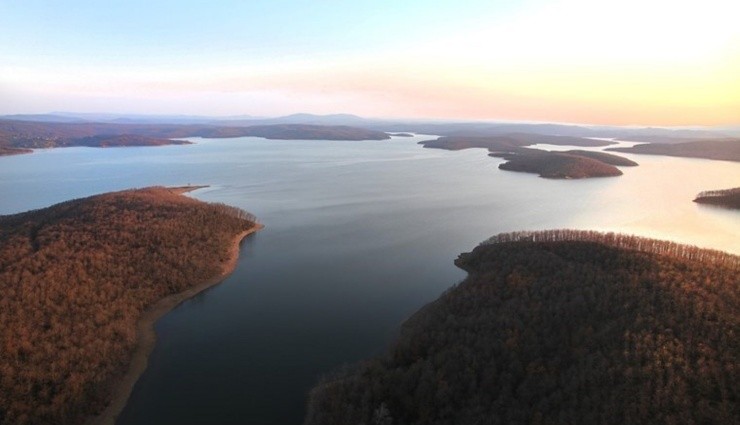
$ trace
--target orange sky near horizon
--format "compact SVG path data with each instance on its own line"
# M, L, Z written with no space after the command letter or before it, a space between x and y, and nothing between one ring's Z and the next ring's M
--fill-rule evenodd
M97 31L96 11L79 9L75 17L92 27L66 24L49 11L49 21L33 21L41 37L31 44L27 30L13 43L14 28L31 23L7 18L19 9L0 10L0 33L10 40L0 50L0 113L43 113L52 111L271 116L302 112L322 114L351 113L369 117L531 121L620 125L704 126L740 124L740 24L740 4L733 0L676 1L658 0L587 1L583 0L530 0L516 6L500 1L443 2L417 10L410 5L406 15L390 2L358 2L364 8L340 3L313 16L315 20L287 20L277 32L267 13L283 18L287 6L301 9L303 3L285 0L271 10L265 5L258 20L247 12L217 5L209 12L221 18L220 27L202 23L196 30L189 25L189 19L204 13L201 6L183 2L180 22L173 20L171 36L141 23L140 32L115 35ZM141 15L119 16L134 30ZM46 38L43 25L64 25ZM254 34L238 34L251 24L257 27ZM298 17L315 13L307 9L293 11ZM208 36L199 50L192 47ZM41 19L30 11L26 19Z

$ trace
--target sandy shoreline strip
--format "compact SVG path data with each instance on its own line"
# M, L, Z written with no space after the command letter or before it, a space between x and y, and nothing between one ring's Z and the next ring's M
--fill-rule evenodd
M263 225L255 223L254 227L242 232L236 236L229 250L227 261L223 263L221 273L206 281L179 293L168 296L158 301L151 307L142 313L137 323L137 344L127 371L115 387L112 400L101 414L87 421L87 425L114 425L118 417L124 408L133 389L135 384L146 369L149 357L156 343L156 333L153 325L162 317L181 303L201 292L225 280L234 270L238 262L241 243L245 237L262 229Z

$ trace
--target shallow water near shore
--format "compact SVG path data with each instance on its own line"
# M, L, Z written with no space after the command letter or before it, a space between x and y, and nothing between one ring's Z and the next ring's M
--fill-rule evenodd
M457 255L496 233L521 229L576 228L626 232L740 253L740 212L692 203L693 197L702 190L737 187L740 176L740 163L625 154L641 166L624 168L622 177L571 181L541 179L534 175L497 170L502 161L479 149L454 152L421 148L416 142L430 138L421 136L381 141L353 142L321 141L272 141L256 138L210 140L192 139L196 145L113 149L72 148L41 151L34 154L0 158L0 214L15 213L97 193L153 185L207 184L211 186L191 193L195 198L238 206L257 215L266 228L244 240L237 268L225 282L182 304L157 323L158 342L118 424L301 424L307 392L319 376L334 368L381 352L390 342L404 319L464 277L464 273L452 264Z

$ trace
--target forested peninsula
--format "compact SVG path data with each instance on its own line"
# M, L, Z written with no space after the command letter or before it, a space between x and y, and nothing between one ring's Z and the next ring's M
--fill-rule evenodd
M153 343L153 320L186 297L220 281L235 265L239 240L260 227L252 215L240 209L221 204L207 204L181 194L190 188L153 187L105 194L65 202L43 209L0 217L0 353L0 424L78 424L102 412L116 395L121 407L136 377L136 371L129 370L134 353L145 364L145 358L151 348L143 346L141 338L148 337Z
M740 209L740 187L721 190L701 191L694 200L694 202L702 204L707 204L720 206L733 209Z
M406 425L425 424L570 424L735 424L739 416L740 346L737 336L740 331L740 256L668 242L623 235L571 230L500 234L458 258L456 264L469 273L466 279L405 321L399 337L386 354L324 377L311 393L305 425L341 425L353 423Z
M722 139L696 140L682 143L649 143L636 145L632 147L612 148L606 149L612 151L640 154L657 155L694 158L740 162L740 139L732 138Z
M158 146L172 144L189 144L190 142L177 139L193 137L215 138L250 137L262 137L268 139L301 140L346 140L350 141L391 139L389 135L384 132L355 127L338 125L285 124L240 126L185 124L127 124L105 123L67 123L8 120L0 120L0 155L31 153L29 149L80 146L97 147Z

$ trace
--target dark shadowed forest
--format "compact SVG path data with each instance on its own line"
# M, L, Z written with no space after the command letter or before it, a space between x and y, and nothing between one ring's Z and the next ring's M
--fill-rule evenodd
M739 416L740 346L737 336L740 331L740 257L716 251L631 236L567 230L502 234L460 256L456 263L470 273L466 279L415 314L403 326L400 336L386 354L324 377L310 394L306 425L373 424L569 424L737 424Z
M141 312L163 297L181 291L219 275L234 238L255 225L255 218L242 210L221 204L206 204L165 188L147 188L100 195L66 202L42 209L0 218L0 370L0 424L78 424L85 416L100 411L108 400L115 379L125 371L136 342L136 322Z

